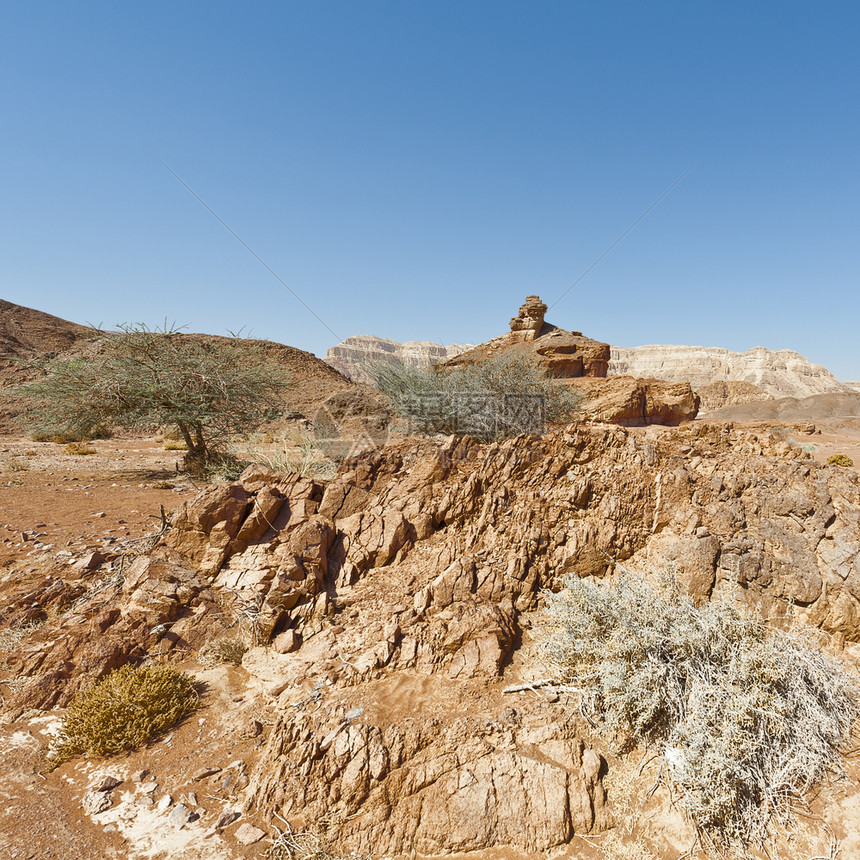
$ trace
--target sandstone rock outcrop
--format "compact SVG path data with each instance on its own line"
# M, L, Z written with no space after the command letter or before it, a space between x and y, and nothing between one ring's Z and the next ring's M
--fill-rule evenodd
M646 345L632 348L613 346L609 370L609 375L633 375L675 382L689 382L696 391L714 382L723 381L749 382L776 398L791 397L801 398L818 394L849 391L850 386L837 380L826 368L815 364L801 354L789 349L774 350L758 347L740 353L721 348L711 347L672 345Z
M502 694L503 684L538 677L539 666L527 662L543 588L559 589L568 576L608 576L620 565L642 576L671 563L682 586L701 601L726 591L778 619L792 606L801 620L849 640L860 641L860 478L851 470L817 464L798 444L815 428L800 425L785 432L701 422L674 428L574 424L537 437L522 436L490 445L452 436L446 443L413 440L349 460L328 483L253 467L236 484L205 490L178 509L163 544L82 593L73 583L44 582L12 601L21 610L56 599L70 601L68 610L7 659L14 672L32 680L6 704L6 714L67 703L74 691L122 663L154 653L186 653L239 624L257 642L241 663L278 713L248 784L244 809L257 817L283 816L297 828L324 819L336 844L345 850L436 854L470 850L550 851L573 836L607 828L611 812L602 781L608 765L588 744L587 728L537 696L513 700Z
M551 377L565 381L582 394L581 412L584 417L625 426L642 426L650 424L674 425L696 418L700 400L685 381L673 384L651 379L607 378L610 354L610 345L583 336L581 332L564 330L545 321L546 306L538 296L528 296L517 316L510 321L511 332L458 355L440 365L441 370L459 367L503 355L533 360Z
M627 377L594 378L585 377L568 381L570 385L582 394L583 400L581 408L583 415L594 420L626 426L644 426L654 424L674 426L696 417L699 405L699 396L685 383L671 383L658 380L645 380Z
M414 341L400 342L371 335L360 335L347 338L327 351L325 362L348 378L358 382L368 383L371 381L366 372L366 365L381 360L394 360L407 365L430 366L447 360L473 347L469 344L456 344L442 345L425 341Z
M511 320L509 333L466 351L443 363L443 367L449 368L474 363L503 354L534 359L553 378L606 377L610 354L609 345L583 336L581 332L565 330L544 321L546 306L538 296L528 296L519 311L518 316Z

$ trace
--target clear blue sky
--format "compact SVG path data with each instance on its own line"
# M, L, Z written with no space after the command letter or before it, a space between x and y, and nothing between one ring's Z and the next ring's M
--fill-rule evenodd
M525 295L536 292L551 304L692 164L695 169L547 316L552 322L616 344L673 343L798 349L844 378L860 379L860 4L853 2L526 0L320 0L264 2L53 2L9 0L0 7L2 90L0 149L0 297L80 322L172 321L215 334L238 329L323 354L337 339L255 260L164 167L174 170L341 337L365 332L393 338L476 343L502 333Z

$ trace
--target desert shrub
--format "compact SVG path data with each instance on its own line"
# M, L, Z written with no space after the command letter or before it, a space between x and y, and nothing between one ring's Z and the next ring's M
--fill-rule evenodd
M67 454L77 456L84 456L93 455L97 453L96 449L88 445L84 442L71 442L64 446L64 452Z
M210 666L224 664L229 664L237 666L241 665L242 658L249 648L240 640L235 638L221 638L205 646L201 651L199 657L201 663Z
M317 439L306 432L287 432L277 443L271 433L266 433L258 442L262 444L274 446L274 450L262 451L258 444L249 444L244 453L248 460L279 472L296 473L304 477L320 480L331 480L338 471L338 463L328 455Z
M94 439L109 439L112 435L110 429L100 424L96 424L87 428L86 432L74 429L57 430L56 425L50 426L36 426L29 434L32 440L38 442L51 442L57 444L66 444L72 442L84 442Z
M613 585L572 578L563 591L547 595L550 631L541 645L542 655L562 688L573 694L583 712L625 752L642 743L658 747L662 754L664 773L702 835L722 848L764 843L771 824L791 825L791 810L825 774L843 774L840 753L851 739L860 715L860 692L838 664L818 651L808 633L778 631L720 599L699 606L667 576L656 589L624 572Z
M827 462L831 465L846 467L851 467L854 465L852 459L846 455L841 453L840 453L829 456Z
M198 698L193 677L161 664L150 663L136 668L129 664L112 672L87 690L76 695L69 708L49 760L52 768L75 756L84 754L109 755L135 749L168 729L192 711L197 706Z
M469 435L482 440L501 439L527 432L542 432L546 423L558 423L569 420L578 407L582 397L565 383L549 377L539 365L530 359L503 355L470 365L443 370L383 361L370 364L367 371L377 388L387 396L393 410L408 421L412 430L419 433Z

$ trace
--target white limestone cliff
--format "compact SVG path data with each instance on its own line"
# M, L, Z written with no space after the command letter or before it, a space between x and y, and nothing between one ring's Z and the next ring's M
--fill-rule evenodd
M370 362L388 358L398 360L406 364L427 366L444 361L473 347L469 344L456 344L444 345L423 341L409 341L401 343L394 340L382 338L371 335L351 336L328 350L325 360L328 364L354 381L369 382L363 368Z
M714 347L671 345L646 345L630 348L612 346L609 374L662 379L670 381L689 381L696 390L716 381L735 381L751 383L776 398L787 397L805 397L819 394L853 391L851 384L839 381L824 367L814 364L802 354L789 349L771 350L761 347L756 347L741 353Z

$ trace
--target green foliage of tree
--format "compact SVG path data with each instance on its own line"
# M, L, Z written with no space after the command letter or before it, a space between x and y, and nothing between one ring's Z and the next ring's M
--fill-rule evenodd
M167 425L176 427L188 448L188 460L206 462L217 446L233 436L246 434L277 415L279 400L289 381L283 368L266 357L262 344L237 338L191 337L173 326L151 329L142 324L122 325L117 333L105 333L82 354L71 358L53 360L41 366L41 378L21 388L29 403L28 417L38 432L74 438L92 438L105 428L120 427L139 431Z

